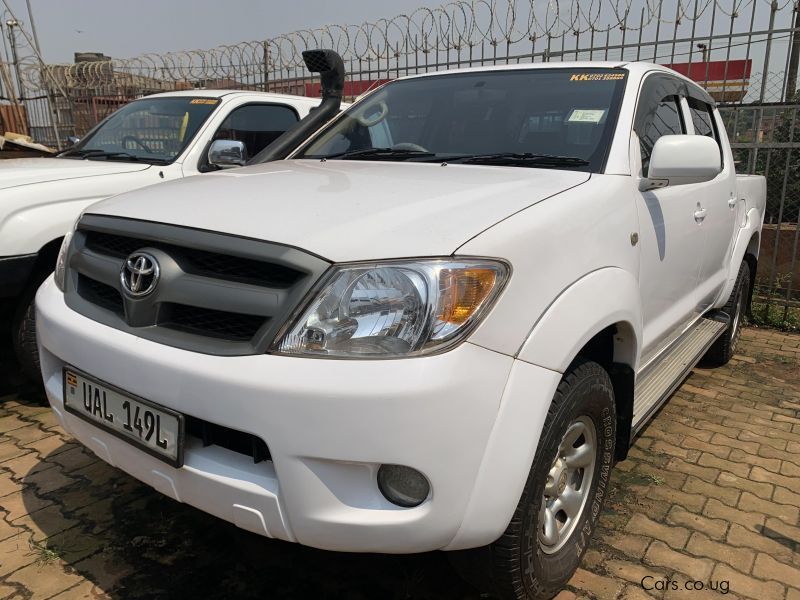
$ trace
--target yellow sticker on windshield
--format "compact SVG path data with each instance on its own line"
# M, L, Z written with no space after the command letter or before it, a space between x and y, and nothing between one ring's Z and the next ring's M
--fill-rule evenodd
M582 73L578 74L571 74L569 81L611 81L624 79L625 75L624 73Z
M194 104L213 105L217 104L219 101L218 99L210 98L195 98L190 101L190 104Z

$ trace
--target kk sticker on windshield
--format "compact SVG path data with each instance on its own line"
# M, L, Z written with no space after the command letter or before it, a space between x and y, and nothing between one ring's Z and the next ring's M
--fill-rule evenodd
M582 73L578 74L571 74L569 81L610 81L621 80L625 77L625 73Z

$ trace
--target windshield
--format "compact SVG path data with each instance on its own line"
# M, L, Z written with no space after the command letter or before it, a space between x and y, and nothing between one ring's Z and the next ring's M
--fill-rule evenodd
M470 72L399 80L388 84L356 104L317 136L293 158L318 158L352 160L395 160L425 162L441 161L527 167L567 168L598 172L603 169L615 124L627 72L620 69L577 69L547 68Z
M200 127L219 104L219 98L191 97L176 97L146 98L132 102L112 114L75 146L60 156L93 160L113 160L150 162L156 164L164 164L174 161L194 136Z

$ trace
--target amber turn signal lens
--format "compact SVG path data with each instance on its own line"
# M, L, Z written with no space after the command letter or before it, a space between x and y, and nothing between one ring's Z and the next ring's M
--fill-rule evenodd
M497 277L497 271L493 269L473 268L469 269L445 269L440 272L440 291L442 302L439 320L456 325L462 324L473 315L490 293L495 285Z

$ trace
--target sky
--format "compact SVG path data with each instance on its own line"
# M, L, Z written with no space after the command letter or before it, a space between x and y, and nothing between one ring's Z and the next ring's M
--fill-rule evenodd
M333 24L350 25L412 13L421 7L449 6L449 13L457 14L452 0L65 0L30 0L45 61L49 63L71 63L75 52L100 52L115 58L132 58L143 54L208 48L245 41L269 39L281 34ZM664 63L702 60L698 50L688 43L676 45L668 43L672 36L687 39L694 31L692 8L702 7L696 22L697 42L710 32L712 22L718 39L712 44L711 60L752 59L754 76L764 70L766 36L762 34L769 22L769 4L767 0L735 0L739 8L732 26L729 15L731 0L662 0L632 0L627 43L631 43L638 34L637 17L642 7L663 8L662 27L656 29L657 18L645 24L642 41L653 40L657 32L660 46L644 48L641 59ZM593 14L601 27L615 23L615 12L628 4L617 0L534 0L539 24L551 22L567 27L573 10L584 16ZM497 5L495 27L489 35L502 39L496 28L504 23L509 5L517 5L517 28L527 26L528 0L474 0L480 26L485 27L489 20L485 7L493 3ZM790 34L784 31L775 35L767 71L771 73L785 71ZM9 17L2 3L7 3L29 31L30 27L25 0L0 0L0 13L3 22ZM790 0L780 0L775 26L779 30L791 26L792 8ZM581 38L568 34L563 37L569 47L579 39L586 48L588 33L585 27ZM523 35L511 54L530 52L530 44ZM608 44L620 44L621 28L612 25ZM678 1L685 11L676 30L673 25ZM738 35L732 48L728 49L726 36L731 30ZM624 60L637 59L638 50L628 48ZM537 51L541 53L547 37L539 35ZM599 33L594 46L600 46L605 42L604 35ZM624 58L613 51L608 59ZM553 18L552 11L560 11L558 19ZM751 9L756 9L751 27ZM592 58L603 59L602 51Z
M355 24L412 11L421 6L437 7L443 2L435 0L296 0L292 2L271 0L68 0L30 0L44 58L49 63L71 62L75 51L101 52L116 58L127 58L150 52L158 53L187 49L201 49L248 40L259 40L300 29L331 24ZM28 23L25 0L6 0L19 20ZM0 13L6 12L0 3ZM9 17L3 14L4 21Z

